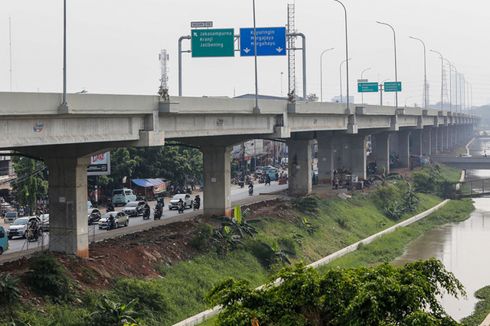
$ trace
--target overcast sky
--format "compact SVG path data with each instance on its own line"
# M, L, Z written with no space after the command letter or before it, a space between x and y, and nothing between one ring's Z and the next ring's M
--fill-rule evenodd
M190 33L190 22L194 20L212 20L216 27L233 28L252 27L252 0L68 0L68 90L73 93L85 89L91 93L155 94L159 85L160 71L158 57L160 49L168 49L170 56L170 93L177 95L177 39ZM348 10L351 65L351 93L360 101L355 82L364 68L372 68L364 75L372 81L394 80L394 73L392 32L387 27L376 24L376 19L393 24L397 31L398 49L399 80L403 82L404 90L400 95L400 105L422 103L423 79L423 52L421 44L408 38L410 35L424 39L427 45L428 78L431 104L440 101L441 67L439 57L428 49L438 50L451 61L473 86L473 105L490 104L490 66L488 62L490 47L490 20L488 14L490 7L488 0L370 0L344 0ZM13 91L60 92L62 84L62 0L1 0L0 8L0 91L9 91L9 15L12 19ZM339 94L339 65L345 56L342 6L330 0L296 0L296 28L307 36L308 92L319 94L319 57L322 50L331 47L336 49L325 57L324 98L329 100ZM253 58L227 58L193 59L187 53L184 57L184 96L230 96L254 92ZM262 94L281 95L281 72L284 72L283 95L287 90L287 57L263 58L259 59L259 89ZM287 21L287 0L257 0L257 26L285 26ZM379 102L378 94L365 95L365 102L375 104ZM301 85L301 56L298 52L298 89ZM386 96L385 103L394 104L393 95Z

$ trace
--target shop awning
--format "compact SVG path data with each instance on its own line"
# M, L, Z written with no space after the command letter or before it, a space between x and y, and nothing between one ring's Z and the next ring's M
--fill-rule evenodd
M166 183L165 182L163 179L132 179L132 182L137 186L145 188L154 187L158 187Z

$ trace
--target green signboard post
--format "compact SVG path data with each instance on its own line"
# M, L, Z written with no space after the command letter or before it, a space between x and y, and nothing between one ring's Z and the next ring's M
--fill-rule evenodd
M192 57L232 57L235 55L234 42L234 29L197 29L191 31L192 39Z
M378 92L379 90L379 84L376 82L361 82L359 83L358 84L358 92L361 93L374 92Z
M402 83L400 82L385 82L383 87L385 92L401 92L402 90Z

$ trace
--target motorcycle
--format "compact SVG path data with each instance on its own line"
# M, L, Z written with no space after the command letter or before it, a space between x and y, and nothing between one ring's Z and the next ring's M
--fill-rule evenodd
M149 220L150 218L151 213L150 208L151 207L147 206L144 208L143 215L143 220Z
M249 186L248 192L250 197L251 196L253 195L253 186Z
M155 208L154 215L154 220L160 220L163 214L163 208L161 204L159 203L158 203Z

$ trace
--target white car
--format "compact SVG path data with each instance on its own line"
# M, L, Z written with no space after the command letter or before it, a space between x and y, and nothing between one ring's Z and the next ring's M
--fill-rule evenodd
M188 194L176 194L170 201L169 206L169 210L178 209L178 204L181 198L184 203L184 209L188 208L192 208L193 202L190 195Z
M14 237L19 237L24 238L26 235L28 224L31 219L36 219L40 222L38 218L36 217L20 217L22 218L17 218L14 222L7 230L8 239L10 240Z
M109 212L103 215L103 216L99 221L99 229L108 229L109 227L109 223L108 221L110 216L112 216L115 218L116 228L120 227L125 226L125 227L129 225L129 218L124 212L120 212L112 211L114 212Z

